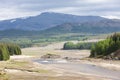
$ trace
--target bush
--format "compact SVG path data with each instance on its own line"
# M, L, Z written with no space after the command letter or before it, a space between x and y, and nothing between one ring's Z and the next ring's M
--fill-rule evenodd
M76 47L74 43L72 42L67 42L66 44L65 42L63 49L67 50L72 49L76 49Z

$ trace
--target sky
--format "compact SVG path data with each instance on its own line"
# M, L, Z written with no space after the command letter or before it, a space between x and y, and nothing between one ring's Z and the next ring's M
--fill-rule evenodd
M116 18L120 19L120 0L0 0L0 20L13 19L11 18L25 17L38 15L42 13L43 12L53 12L69 14L78 15L86 15L101 16L109 18Z

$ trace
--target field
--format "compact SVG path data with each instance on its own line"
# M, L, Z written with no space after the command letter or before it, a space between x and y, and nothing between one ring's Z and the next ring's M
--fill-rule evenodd
M98 79L103 80L111 80L116 79L116 80L120 77L118 76L120 73L120 62L118 61L107 61L99 59L92 59L88 58L90 51L88 50L62 50L62 45L63 47L64 42L61 42L57 43L50 44L47 46L42 47L38 47L24 48L22 49L23 55L19 56L11 56L11 60L7 61L4 61L0 62L1 63L0 66L1 71L5 72L1 78L0 80L94 80ZM63 61L63 62L59 64L60 63L46 64L42 64L35 61L33 60L39 60L42 55L46 55L44 54L56 54L61 56L58 60L66 60L63 58L67 57L70 59L66 61L68 62L67 63ZM104 73L104 68L105 70L105 71L109 72L113 71L113 74L107 73L104 76L100 74L97 70L100 69L102 69ZM111 77L106 75L112 75L114 76ZM85 72L86 68L89 72ZM94 69L93 70L91 73L91 69ZM95 74L93 73L96 72L96 71L98 72ZM115 72L116 75L113 75ZM75 43L78 41L74 41ZM98 68L96 69L93 68ZM102 73L101 70L100 72ZM82 72L81 70L82 68Z

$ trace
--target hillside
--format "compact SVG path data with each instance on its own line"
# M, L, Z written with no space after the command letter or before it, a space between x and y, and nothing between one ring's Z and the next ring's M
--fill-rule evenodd
M58 25L66 23L77 23L90 22L94 22L102 20L106 20L105 18L97 16L79 16L67 14L57 13L44 12L46 13L41 13L40 15L36 16L34 16L26 18L20 18L8 20L0 21L0 30L13 29L28 30L42 30L57 26Z

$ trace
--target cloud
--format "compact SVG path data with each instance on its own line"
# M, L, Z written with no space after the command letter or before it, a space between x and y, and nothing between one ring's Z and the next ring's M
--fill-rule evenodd
M87 3L106 3L110 1L110 2L114 0L83 0Z
M120 7L119 3L120 5L120 0L0 0L0 20L15 18L20 17L30 16L37 15L43 12L49 12L49 11L69 14L82 15L88 15L105 16L114 16L118 18L120 18Z

